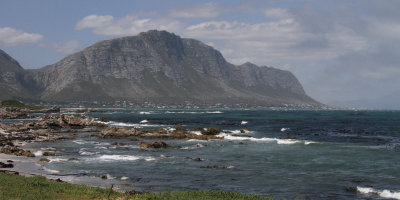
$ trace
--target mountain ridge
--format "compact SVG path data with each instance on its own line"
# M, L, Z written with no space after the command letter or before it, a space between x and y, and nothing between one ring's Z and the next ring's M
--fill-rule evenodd
M30 79L34 80L39 92L36 98L46 101L87 101L100 100L104 101L123 100L131 100L137 102L149 100L162 103L180 103L186 101L216 103L247 103L259 105L278 105L287 104L310 105L321 105L307 95L298 80L291 72L269 67L260 67L249 62L241 65L234 65L226 61L219 51L197 40L182 38L172 33L164 31L151 30L135 36L130 36L97 42L81 51L70 55L62 59L57 63L33 70L24 70Z

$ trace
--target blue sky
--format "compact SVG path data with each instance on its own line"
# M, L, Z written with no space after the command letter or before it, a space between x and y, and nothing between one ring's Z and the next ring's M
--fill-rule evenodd
M135 34L152 29L167 30L183 37L198 39L219 50L230 63L239 64L249 61L257 64L289 70L296 75L309 95L324 103L356 107L383 108L400 108L400 62L400 1L394 0L302 0L200 1L184 1L122 0L114 1L98 0L70 1L52 0L0 0L0 48L19 61L24 68L37 68L54 63L67 56L101 40L110 39Z

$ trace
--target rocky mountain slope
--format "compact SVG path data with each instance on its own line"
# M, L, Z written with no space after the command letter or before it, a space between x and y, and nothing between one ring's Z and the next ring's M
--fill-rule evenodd
M6 53L0 49L0 99L26 98L38 98L38 94L40 93L40 88L34 80L30 73L22 68L18 62Z
M37 94L35 98L48 101L99 101L128 100L136 102L149 101L170 104L177 104L186 101L197 103L225 103L229 104L244 103L256 105L280 105L284 104L311 105L320 105L315 101L306 95L300 83L292 73L270 67L261 67L248 63L238 66L228 63L219 51L199 41L192 39L185 39L168 32L152 30L138 35L99 42L81 51L69 56L54 64L35 70L24 71L17 63L10 59L9 63L14 63L12 69L23 71L24 78L13 78L24 87L22 80L26 82L33 81L33 85ZM0 67L7 69L11 67Z

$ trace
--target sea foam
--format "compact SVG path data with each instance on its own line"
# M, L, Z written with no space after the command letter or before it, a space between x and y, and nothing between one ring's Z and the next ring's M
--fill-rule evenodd
M378 190L373 188L365 187L361 187L357 186L357 191L364 194L373 194L378 195L383 198L399 199L400 200L400 191L381 190Z
M105 162L120 161L132 161L141 160L152 161L157 160L153 157L149 157L151 156L145 157L141 156L127 155L102 155L93 159L96 160Z

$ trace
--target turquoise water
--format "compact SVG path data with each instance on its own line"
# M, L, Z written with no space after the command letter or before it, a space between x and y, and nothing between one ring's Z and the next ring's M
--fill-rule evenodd
M162 149L151 152L138 152L140 141L88 138L81 137L71 141L61 141L54 143L42 143L30 144L26 147L33 149L40 155L40 151L57 148L62 149L61 156L52 158L52 162L41 165L52 174L74 180L88 180L89 184L107 187L112 184L121 189L156 192L168 190L225 190L266 195L278 198L333 199L362 199L369 198L378 199L388 197L400 199L400 111L305 111L199 110L110 110L104 113L88 114L92 117L104 117L112 121L109 126L149 128L168 128L176 124L183 124L185 128L200 127L217 127L234 132L226 135L224 140L201 141L195 140L164 140L167 144L182 147L178 149ZM247 127L252 138L236 137L231 134L242 134L237 130ZM209 165L225 166L227 169L214 169L200 168ZM289 136L299 138L299 140L283 140L278 138ZM129 145L118 147L111 144L115 142L123 142ZM65 162L70 157L79 158L78 162ZM109 179L103 180L98 178L106 173ZM202 158L200 163L189 158ZM151 124L143 124L143 120L147 120ZM161 140L143 140L149 142Z

